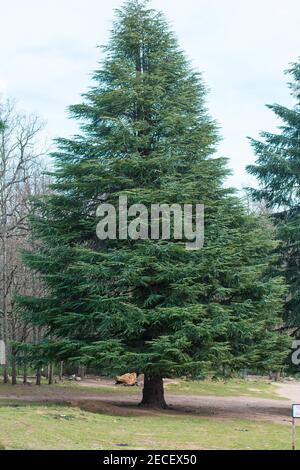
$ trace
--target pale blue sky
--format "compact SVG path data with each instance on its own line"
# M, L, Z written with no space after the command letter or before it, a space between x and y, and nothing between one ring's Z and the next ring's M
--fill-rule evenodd
M300 37L299 30L300 0L152 0L152 6L164 11L179 39L180 44L191 60L195 68L203 72L205 80L210 90L208 104L211 114L220 123L223 140L219 148L219 153L230 158L230 165L235 174L230 179L230 184L240 187L251 182L250 177L244 172L245 165L253 161L254 157L246 137L248 135L257 137L260 130L274 130L279 123L264 104L278 102L290 106L292 102L286 84L287 78L283 72L291 61L295 61L300 55ZM66 106L80 101L79 95L91 84L90 73L95 69L101 53L95 46L106 43L113 18L113 9L123 4L121 0L18 0L0 0L1 23L0 36L0 92L18 99L20 107L28 112L38 113L47 122L46 131L49 140L57 136L68 136L76 130L75 124L67 119Z

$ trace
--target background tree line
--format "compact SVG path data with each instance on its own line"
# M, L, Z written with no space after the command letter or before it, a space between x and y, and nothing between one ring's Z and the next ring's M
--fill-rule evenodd
M17 363L16 352L12 342L26 343L28 341L38 342L42 335L42 331L29 323L21 316L16 300L17 296L21 294L34 295L42 295L43 289L38 275L24 266L21 259L21 250L32 246L28 217L31 211L31 201L33 197L46 194L50 178L44 175L44 151L41 142L42 141L41 132L43 124L36 116L24 114L18 111L15 103L11 100L1 100L0 105L0 337L7 346L6 357L8 362L2 366L4 382L7 383L9 379L8 373L10 368L11 383L16 383ZM26 381L26 366L24 362L24 381Z

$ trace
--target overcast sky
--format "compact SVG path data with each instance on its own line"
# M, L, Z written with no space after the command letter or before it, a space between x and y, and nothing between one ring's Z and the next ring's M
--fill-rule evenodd
M252 181L245 171L245 165L255 160L246 138L247 134L256 138L260 130L274 130L279 123L264 104L276 102L289 106L293 103L286 85L288 78L283 74L289 63L300 57L300 36L299 31L300 1L294 0L153 0L152 5L165 13L177 35L181 46L186 52L195 67L203 72L205 81L209 88L208 106L212 116L220 123L223 140L219 148L219 154L229 157L234 176L229 179L231 184L240 187ZM0 93L16 98L22 110L39 114L47 122L46 131L48 137L67 136L76 131L76 125L67 119L66 106L80 101L79 95L91 85L90 74L96 67L101 53L95 46L106 43L114 14L113 9L124 3L119 0L0 0L1 25L0 32Z

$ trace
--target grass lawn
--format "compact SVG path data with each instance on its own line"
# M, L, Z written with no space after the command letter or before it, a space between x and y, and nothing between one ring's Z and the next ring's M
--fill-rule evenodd
M208 380L202 381L191 381L179 380L174 383L165 384L165 391L171 394L203 396L220 396L227 397L243 396L274 399L285 399L278 395L276 385L262 380L253 380L231 379L227 381L212 381ZM64 382L58 387L64 387L67 391L68 387L72 390L79 390L82 392L110 395L108 394L136 394L141 393L141 387L107 386L92 387L84 386L76 382ZM1 394L1 386L0 391Z
M279 396L275 385L267 381L261 380L253 380L231 379L227 381L213 381L209 380L199 381L193 381L177 380L172 383L165 384L165 391L170 394L188 395L233 397L238 396L243 396L274 399L285 399ZM100 381L98 386L83 385L79 382L71 381L65 381L49 387L46 383L39 388L40 392L45 391L55 391L56 388L61 388L65 391L75 392L77 390L83 393L88 394L112 395L117 394L132 395L141 394L142 387L125 387L121 385L103 386ZM0 384L0 401L3 394L27 394L34 390L35 386L32 388L19 388L16 390L13 386L9 385Z
M211 381L207 380L203 381L179 381L178 384L168 384L165 389L171 393L186 395L191 395L224 396L222 397L231 396L233 397L238 396L244 396L275 399L284 399L278 395L276 386L274 384L261 380L250 380L233 379L226 381Z
M39 405L29 406L0 406L0 442L7 449L97 449L101 450L124 449L251 449L289 449L291 445L291 426L258 421L209 419L189 416L179 416L164 414L157 416L124 417L90 413L79 409L60 406L43 406Z

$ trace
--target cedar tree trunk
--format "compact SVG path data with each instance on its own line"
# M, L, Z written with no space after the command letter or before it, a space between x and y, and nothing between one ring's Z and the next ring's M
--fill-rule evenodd
M166 409L167 405L164 398L164 392L163 381L162 377L158 376L149 376L145 374L144 379L143 397L140 406L145 407L162 409Z

